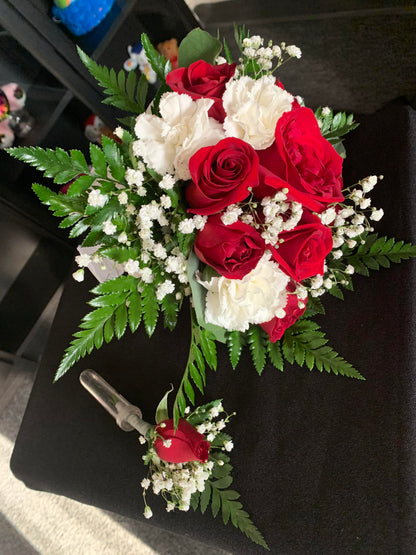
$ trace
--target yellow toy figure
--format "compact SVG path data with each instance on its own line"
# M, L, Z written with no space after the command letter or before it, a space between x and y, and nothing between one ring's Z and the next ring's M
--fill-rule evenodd
M164 56L166 60L170 60L172 65L172 69L177 69L178 48L178 44L177 39L173 38L160 43L157 46L158 52Z

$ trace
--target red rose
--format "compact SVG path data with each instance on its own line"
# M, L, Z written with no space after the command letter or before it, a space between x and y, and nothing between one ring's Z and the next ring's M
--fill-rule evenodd
M204 228L198 234L194 246L195 252L200 260L213 268L224 277L232 279L240 279L255 268L265 249L265 243L260 234L251 226L239 221L227 226L222 223L221 216L217 214L208 218Z
M222 96L225 90L226 84L231 78L234 75L236 64L223 64L214 66L202 60L193 63L187 68L178 68L172 71L167 75L166 80L167 85L174 91L180 93L186 93L194 99L203 98L209 98L214 100L214 103L207 114L222 123L226 115L222 103Z
M304 211L301 221L295 228L289 231L284 231L279 234L279 239L283 240L276 249L272 250L274 258L290 276L298 282L318 274L323 274L323 270L325 258L331 250L333 245L331 229L321 223L318 217Z
M210 444L194 427L185 420L181 419L179 420L177 429L175 431L173 419L169 419L159 423L156 429L158 436L154 443L154 447L158 456L164 461L172 463L183 463L193 461L206 462L208 459ZM163 443L170 440L170 447L164 446Z
M276 124L275 141L272 146L260 153L260 163L275 175L288 183L289 198L300 202L312 210L320 212L325 209L327 204L343 201L342 188L342 159L329 142L322 136L313 111L308 108L301 107L283 114ZM273 187L279 187L278 183L266 176L265 183Z
M282 337L286 329L293 325L303 314L305 312L306 308L307 299L303 300L304 306L303 308L299 308L299 300L296 294L289 294L288 297L287 303L284 309L287 315L283 318L279 318L275 317L270 321L260 325L263 330L267 332L270 341L275 342Z
M196 214L209 215L219 212L229 205L242 201L250 194L249 187L255 187L258 183L258 155L252 147L240 139L234 138L224 138L215 145L201 148L192 156L189 162L189 169L193 180L186 189L186 198L190 207L188 211Z

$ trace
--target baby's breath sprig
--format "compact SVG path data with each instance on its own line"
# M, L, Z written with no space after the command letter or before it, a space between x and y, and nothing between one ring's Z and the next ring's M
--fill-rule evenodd
M286 45L285 41L278 45L274 45L270 39L265 47L263 38L257 35L250 36L249 30L246 32L244 27L236 30L235 34L237 42L241 55L238 61L237 71L239 76L247 75L255 79L258 79L264 76L271 75L286 62L293 58L300 58L302 54L301 49L294 45Z

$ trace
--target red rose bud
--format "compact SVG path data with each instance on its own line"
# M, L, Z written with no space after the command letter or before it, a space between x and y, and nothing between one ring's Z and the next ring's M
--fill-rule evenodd
M221 214L209 217L202 231L198 233L194 246L195 253L201 261L212 267L222 276L232 279L240 279L256 267L265 250L265 242L259 233L251 226L239 221L229 225L224 225L221 220Z
M299 300L296 294L289 294L287 298L287 303L284 309L286 314L284 318L278 318L276 317L269 321L260 325L263 330L268 333L270 342L275 342L282 337L286 329L293 325L303 314L306 310L307 298L301 301L304 305L303 309L299 307Z
M210 443L190 424L184 419L179 420L177 429L175 431L173 419L169 419L162 422L157 425L156 429L158 436L154 443L154 447L159 458L170 463L185 463L191 461L207 462L209 454ZM164 445L165 442L169 446Z
M214 100L214 103L207 114L222 123L226 115L222 103L222 98L226 84L231 78L234 75L236 64L223 64L214 66L202 60L193 63L187 68L179 68L172 71L167 75L166 80L167 85L175 92L188 94L192 99L207 98Z
M229 205L243 201L250 193L249 188L257 186L258 182L258 168L259 164L257 152L248 144L238 138L224 138L215 145L201 148L192 156L189 162L189 169L193 180L188 186L185 193L187 201L190 207L188 211L195 214L210 215L219 212Z
M328 141L322 137L320 130L313 111L308 108L301 107L284 113L277 123L275 135L275 143L268 149L259 153L260 157L260 163L271 172L289 184L289 196L315 211L323 211L328 204L343 201L342 189L343 185L342 178L342 158ZM266 183L273 186L273 180L266 179Z
M297 281L301 281L316 275L324 273L324 266L325 258L332 249L333 243L331 229L321 223L318 217L304 211L299 225L289 231L284 231L279 234L279 239L283 239L283 243L279 243L278 248L272 250L273 257L289 275Z

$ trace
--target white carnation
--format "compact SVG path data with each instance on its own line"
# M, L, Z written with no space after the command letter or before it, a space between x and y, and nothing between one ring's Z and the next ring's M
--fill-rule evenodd
M133 151L136 156L141 156L148 165L162 175L166 173L176 173L180 179L190 179L188 164L192 155L202 147L214 145L225 136L221 125L215 119L208 117L208 112L213 103L212 99L201 99L193 100L189 95L172 92L163 94L159 106L161 117L145 113L138 116L135 127L135 133L139 140L133 144Z
M214 277L208 282L201 282L207 290L205 317L206 321L220 326L231 331L235 330L244 332L248 329L250 324L259 324L267 322L277 315L281 316L287 301L287 294L286 287L289 281L289 277L279 269L277 263L269 259L271 254L266 252L254 269L241 279L228 279L224 277Z
M292 95L275 84L275 78L271 76L265 76L257 80L243 75L240 79L228 81L223 98L223 104L227 115L224 122L226 136L240 138L257 150L266 149L274 142L276 124L279 118L286 112L291 110L293 99Z

